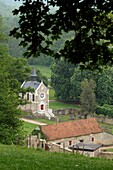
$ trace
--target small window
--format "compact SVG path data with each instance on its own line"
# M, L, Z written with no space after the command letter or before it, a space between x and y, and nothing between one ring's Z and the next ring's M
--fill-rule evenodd
M33 93L32 97L32 101L35 101L35 97Z
M78 141L81 142L83 143L85 141L82 139Z
M24 93L22 93L22 99L24 99Z
M29 93L27 93L27 100L29 100Z
M92 143L94 141L94 137L92 137Z
M72 145L72 141L69 141L69 145Z

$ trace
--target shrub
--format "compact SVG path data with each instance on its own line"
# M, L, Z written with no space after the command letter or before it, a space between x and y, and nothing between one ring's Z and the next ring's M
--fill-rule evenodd
M106 116L113 117L113 106L111 105L104 104L103 106L97 106L96 110L96 114L100 115L101 114Z

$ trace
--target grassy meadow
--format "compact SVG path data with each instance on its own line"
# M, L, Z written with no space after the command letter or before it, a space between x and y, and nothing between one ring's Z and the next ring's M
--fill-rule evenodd
M0 170L112 170L113 168L113 160L109 160L100 158L91 158L83 156L73 154L59 153L51 153L46 151L38 150L22 147L11 145L13 146L1 145L0 146Z
M29 134L27 135L31 134L31 133L34 129L38 127L38 125L26 122L23 121L23 129L26 135Z
M47 77L49 80L51 76L51 71L50 67L46 66L37 65L39 66L35 66L37 70L39 70L43 76Z
M57 101L53 101L49 103L49 107L54 110L56 110L66 108L75 108L79 109L80 107L81 106L67 103L65 103Z

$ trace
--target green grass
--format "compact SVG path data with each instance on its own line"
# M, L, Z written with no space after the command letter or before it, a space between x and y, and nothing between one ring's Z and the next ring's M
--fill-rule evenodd
M57 122L54 121L42 118L35 118L32 120L34 120L47 124L53 124Z
M106 149L106 152L113 152L113 148L108 148L110 149Z
M106 124L102 123L99 123L102 128L104 128L104 129L112 134L113 134L113 125Z
M53 153L45 151L37 150L23 147L19 147L12 145L13 146L0 145L0 170L112 170L113 168L113 160L110 160L98 158L90 158L83 156L73 154L59 153Z
M66 115L61 115L57 116L60 121L60 122L69 121L70 119L70 115L68 114Z
M56 110L66 108L75 108L79 109L80 107L80 106L72 104L64 103L58 101L54 101L49 103L49 107L54 110Z
M48 78L49 80L51 76L51 71L50 67L45 66L41 66L39 65L35 67L37 68L36 69L40 71L42 75Z
M38 127L38 125L29 123L23 121L23 130L24 130L26 134L31 134L31 133L34 129Z

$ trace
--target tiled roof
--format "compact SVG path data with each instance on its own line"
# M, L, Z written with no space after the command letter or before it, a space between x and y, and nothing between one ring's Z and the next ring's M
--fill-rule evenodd
M24 83L22 87L22 88L26 88L25 89L29 87L34 88L32 89L36 90L40 84L39 82L35 81L28 81Z
M78 120L67 122L60 123L48 125L42 126L42 131L46 137L48 141L52 140L55 140L60 139L72 137L82 136L91 134L100 133L102 132L102 130L99 126L95 118L91 118L89 119L84 119Z

